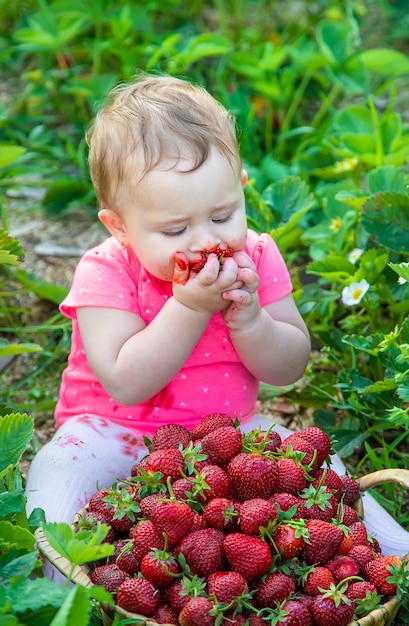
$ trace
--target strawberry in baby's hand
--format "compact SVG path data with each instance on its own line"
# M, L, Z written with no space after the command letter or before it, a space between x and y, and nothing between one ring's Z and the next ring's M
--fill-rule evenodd
M230 246L226 249L221 249L219 245L217 245L210 249L201 251L199 260L190 261L189 266L191 270L196 273L200 272L203 268L207 261L209 255L213 253L217 255L219 261L223 258L228 257L232 257L233 253L233 250Z
M188 262L189 269L194 272L197 273L201 271L206 263L209 255L212 254L216 254L219 260L226 257L232 257L234 251L230 246L226 249L221 249L219 245L217 245L212 248L207 250L204 250L199 253L200 258ZM187 266L185 259L186 258L184 254L176 251L174 258L175 262L181 270L185 270Z

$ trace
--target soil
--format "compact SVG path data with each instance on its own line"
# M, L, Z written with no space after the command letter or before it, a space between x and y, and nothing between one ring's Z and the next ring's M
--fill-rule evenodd
M24 250L25 256L23 266L25 270L50 283L69 289L76 266L84 251L101 242L108 234L96 217L87 214L82 210L73 211L56 219L49 218L39 209L31 208L40 198L42 192L25 189L23 194L15 194L9 198L9 233L19 241ZM300 412L299 407L289 404L285 398L279 398L274 401L260 401L258 409L260 413L269 417L275 422L296 430L302 425L312 424L312 418L309 411ZM49 410L35 415L35 432L33 440L21 464L22 474L26 475L33 454L52 437L55 431L53 412ZM26 310L21 321L28 325L41 324L58 312L58 307L23 290L20 296L20 303ZM4 369L2 376L6 384L12 384L24 377L33 365L36 357L32 355L22 355L10 361L0 361L0 370ZM59 376L53 375L50 379L50 395L57 399L59 384Z

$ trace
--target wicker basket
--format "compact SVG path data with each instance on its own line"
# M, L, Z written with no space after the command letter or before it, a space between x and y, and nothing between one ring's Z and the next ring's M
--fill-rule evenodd
M393 596L383 605L372 611L366 616L350 623L348 626L392 626L397 613L402 602L397 596ZM374 472L359 479L361 493L384 483L396 483L409 490L409 470L393 469L387 469ZM58 570L66 577L71 569L71 564L50 546L41 528L38 528L35 533L38 548L41 554ZM111 626L116 612L123 619L137 619L141 626L159 626L157 622L145 616L128 612L117 606L113 607L105 603L101 603L101 610L104 626ZM92 568L85 564L75 568L72 577L72 582L88 587L93 585L90 577ZM86 510L84 509L76 514L73 521L73 529L77 528L79 520ZM361 498L354 506L360 514L364 514ZM409 563L409 553L405 558ZM160 626L173 626L167 623Z

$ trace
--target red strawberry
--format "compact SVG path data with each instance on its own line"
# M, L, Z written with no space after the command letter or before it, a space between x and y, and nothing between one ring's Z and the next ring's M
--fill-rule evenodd
M279 622L280 626L312 626L312 620L310 612L305 603L298 600L288 600L281 605L281 612L282 616Z
M365 572L368 580L374 584L379 594L389 596L396 594L400 582L403 582L404 578L403 563L399 556L379 556L379 557L369 562L365 567Z
M354 604L337 588L331 584L331 589L323 594L318 595L314 597L311 607L311 612L316 626L347 626L353 617L354 611Z
M232 426L223 426L209 433L201 439L202 452L207 455L208 459L212 464L223 465L227 464L233 457L241 451L242 447L242 436L239 430Z
M336 554L339 555L347 555L353 546L353 538L349 531L347 531L346 535L345 533L343 539L337 550Z
M177 616L192 597L205 596L205 588L206 584L203 579L196 576L189 578L183 575L182 579L178 580L162 591L163 599L169 604Z
M299 501L297 497L293 494L286 492L282 492L278 493L273 493L268 499L274 504L282 511L288 511L292 507L299 507Z
M232 571L219 571L209 574L207 582L207 591L209 596L213 596L220 602L228 604L235 601L236 598L248 593L248 585L246 580L240 573Z
M344 535L342 529L329 522L315 519L306 521L306 526L309 536L308 543L306 543L301 554L302 557L308 565L323 565L335 555L338 548L343 539Z
M144 497L140 502L140 506L142 517L149 518L154 507L158 501L162 500L164 496L163 493L154 493Z
M134 498L135 494L133 490L111 488L105 491L106 494L99 503L100 513L106 515L101 508L101 504L105 504L110 513L110 517L109 522L115 531L122 535L128 535L131 528L134 525L140 511L140 505ZM88 506L93 508L92 497Z
M305 472L302 465L295 460L290 458L281 458L277 460L278 473L279 472L277 485L275 487L278 492L287 492L295 495L301 492L307 486Z
M158 607L160 598L158 589L149 581L143 578L129 578L122 583L118 589L117 596L117 602L118 606L129 612L136 613L141 613L147 616L151 616Z
M152 550L142 558L140 569L143 576L148 580L149 580L160 589L172 583L179 570L179 566L174 555L165 550L159 550L155 549Z
M200 251L200 258L189 262L190 270L196 273L201 271L206 263L207 259L210 254L216 254L220 261L225 257L231 257L233 254L233 250L230 246L223 250L218 244L212 248L207 250Z
M258 445L260 450L264 452L276 452L282 442L282 439L278 432L271 429L267 431L261 431L255 436L254 443Z
M335 581L332 572L325 566L314 566L306 575L302 583L302 589L304 593L310 596L316 596L321 594L323 590L327 590Z
M349 584L348 588L345 593L351 601L359 600L363 600L370 596L377 594L376 586L372 583L363 579L362 581L352 582Z
M356 522L360 521L359 517L357 513L351 506L341 503L340 503L337 514L337 520L342 524L349 527Z
M351 506L353 504L359 499L360 495L359 482L348 475L344 474L339 476L343 487L343 500L344 504Z
M278 468L276 462L260 454L238 453L230 462L228 466L228 472L233 481L235 495L238 499L243 501L248 499L260 497L266 499L274 492L278 478Z
M316 451L317 455L317 467L320 468L329 455L331 450L331 443L330 439L326 433L319 428L314 426L310 426L312 427L307 427L298 432L297 434L308 441L313 447Z
M122 582L129 577L128 573L120 569L116 563L112 563L105 565L99 566L94 569L91 575L91 580L94 584L102 586L110 593L116 593L117 590Z
M201 439L211 432L223 426L234 426L234 422L232 418L228 415L223 413L215 413L207 415L201 421L192 431L191 436L193 440Z
M134 544L132 540L121 539L114 542L114 553L109 559L111 563L116 563L119 568L131 575L135 574L138 570L140 565L140 559L134 552Z
M241 503L240 510L239 527L241 532L252 535L260 535L262 529L270 528L272 524L278 517L278 513L276 508L273 503L262 498L253 498Z
M238 512L232 500L227 498L214 498L207 503L203 510L202 515L205 526L225 531L230 530L237 527Z
M343 493L343 485L340 477L334 470L327 468L319 468L314 474L315 477L313 482L311 483L313 487L318 488L322 486L326 487L328 491L332 491L338 502L341 498Z
M163 604L159 604L157 608L154 612L151 617L156 623L169 625L170 624L175 625L179 624L177 617L173 610L168 606Z
M157 472L161 472L163 476L160 480L161 482L166 483L168 476L173 481L181 477L184 465L183 456L180 450L173 448L161 449L154 451L140 462L138 469L142 469L149 473L153 474Z
M293 433L283 440L280 446L280 450L284 453L287 458L292 458L294 459L304 466L309 466L311 473L318 468L317 452L313 445L305 438L301 437L299 433Z
M366 528L363 522L357 521L359 522L355 522L349 526L349 529L353 538L354 545L369 545L368 536Z
M333 574L335 583L338 583L345 579L350 577L359 575L359 567L357 563L351 558L347 556L337 555L328 561L326 565L327 568L330 569Z
M254 596L255 603L258 608L273 607L274 605L282 603L284 600L288 599L291 594L295 593L296 586L293 580L286 574L278 572L274 572L269 574L256 584L255 587L256 592Z
M306 519L317 519L329 521L336 517L338 502L333 493L324 486L316 488L312 485L311 485L300 494L300 501L304 513L303 517Z
M157 428L152 438L152 449L155 451L163 448L167 449L172 448L179 448L180 444L183 449L187 446L191 438L191 434L184 426L177 424L164 424Z
M193 522L193 511L186 502L169 499L156 502L151 512L150 518L158 532L167 534L169 544L175 544L181 540L190 530Z
M366 545L355 545L347 552L347 556L351 558L357 563L359 567L359 571L360 575L364 575L366 564L375 559L375 557L370 547Z
M223 544L224 552L228 563L229 569L241 573L248 582L254 582L268 572L272 562L272 558L269 546L265 541L258 537L241 533L233 533L225 536Z
M172 490L174 495L177 500L188 500L192 493L193 487L192 481L186 478L180 478L172 482Z
M198 530L190 533L181 540L175 548L175 555L177 556L182 553L192 573L198 576L207 576L213 572L223 570L224 563L223 542L225 536L222 531L212 528L205 528L207 529Z
M200 477L203 479L204 483L203 487L197 495L198 501L205 503L216 497L224 497L228 498L232 495L233 483L231 478L225 470L217 465L208 465L200 471Z
M203 597L197 597L189 600L179 615L179 622L180 626L213 626L216 619L215 615L211 615L210 612L215 606L213 602L207 598Z
M206 528L206 525L202 515L199 513L194 511L193 514L193 521L190 533L191 532L198 530L202 530L202 529Z
M110 487L105 489L101 489L96 492L91 496L88 504L88 508L89 512L93 513L97 513L105 519L106 523L111 523L115 510L112 505L107 502L106 499L111 493Z
M108 524L104 515L100 513L87 511L84 515L81 516L78 523L77 532L81 530L81 529L90 530L94 529L98 524L103 523L108 525L109 529L107 534L103 542L106 543L114 543L116 535L114 530L110 524Z
M304 546L306 537L308 539L308 532L306 529L304 520L288 520L290 521L280 523L276 528L273 538L273 544L276 550L281 556L284 559L289 559L298 555L302 550Z
M164 535L158 531L150 520L143 520L131 529L130 536L133 541L134 546L133 550L136 557L140 563L144 555L148 553L152 549L156 548L159 549L163 549L165 545Z

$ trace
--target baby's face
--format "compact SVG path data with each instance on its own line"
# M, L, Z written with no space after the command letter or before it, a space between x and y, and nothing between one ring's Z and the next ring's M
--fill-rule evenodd
M175 252L183 252L191 264L202 259L201 252L218 246L222 249L240 250L245 246L247 226L243 188L247 181L247 175L244 170L240 177L232 168L227 159L216 152L212 152L206 161L198 170L188 172L189 164L180 162L176 169L167 169L166 165L149 173L138 185L136 197L121 211L126 230L126 238L142 265L153 275L158 278L171 281L173 276Z

